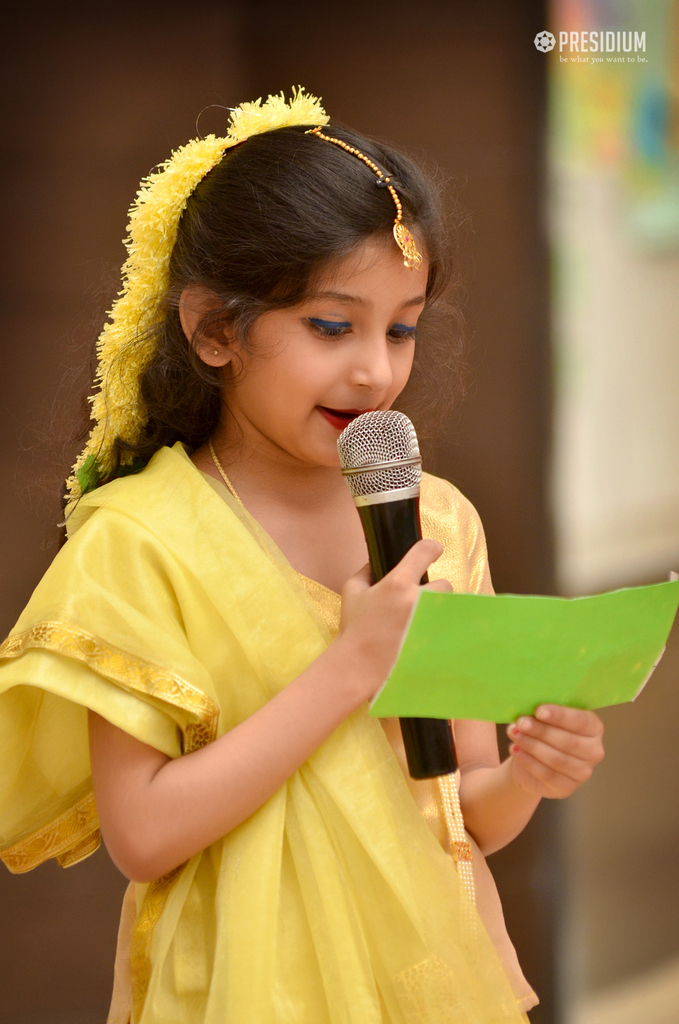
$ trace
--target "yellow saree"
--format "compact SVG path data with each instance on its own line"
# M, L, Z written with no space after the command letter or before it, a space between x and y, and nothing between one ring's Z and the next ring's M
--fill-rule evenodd
M93 851L100 840L91 789L86 723L87 707L173 758L207 743L253 713L317 657L332 637L317 603L274 545L237 503L212 489L178 445L160 451L141 474L116 481L84 497L69 520L70 540L59 553L0 652L0 852L9 869L24 872L51 856L67 866ZM263 807L225 837L164 878L137 887L130 956L133 1024L211 1024L250 1021L267 1024L492 1024L525 1020L486 932L469 905L455 869L417 809L385 733L364 707L353 713Z

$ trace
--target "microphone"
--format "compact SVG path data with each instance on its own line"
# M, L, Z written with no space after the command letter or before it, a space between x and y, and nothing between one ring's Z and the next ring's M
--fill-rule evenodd
M366 539L373 578L375 583L393 569L410 548L422 537L419 510L421 459L416 433L408 416L393 410L367 412L355 418L341 433L337 442L341 466L358 511ZM451 730L447 720L424 718L401 718L400 722L409 771L412 778L427 779L454 772L456 767ZM429 577L425 574L421 582L426 583Z

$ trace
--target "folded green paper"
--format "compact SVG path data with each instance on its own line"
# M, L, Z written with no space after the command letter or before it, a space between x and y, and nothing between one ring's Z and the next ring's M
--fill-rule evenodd
M563 598L513 595L444 594L423 590L418 600L397 661L386 682L371 704L371 714L380 717L421 717L486 720L503 723L533 712L540 704L551 703L592 709L633 700L643 687L661 656L679 604L679 580L578 598Z

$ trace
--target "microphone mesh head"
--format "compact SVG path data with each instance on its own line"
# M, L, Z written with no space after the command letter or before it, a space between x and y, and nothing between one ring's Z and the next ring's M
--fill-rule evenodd
M404 465L372 470L371 465L395 461L402 461L420 457L416 432L409 418L405 415L394 410L366 412L352 421L341 433L337 442L340 462L343 469L361 470L346 477L353 498L420 486L422 472L420 464Z

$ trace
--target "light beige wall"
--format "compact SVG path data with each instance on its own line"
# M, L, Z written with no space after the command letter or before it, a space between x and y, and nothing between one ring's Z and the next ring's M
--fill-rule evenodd
M643 249L626 230L625 196L616 170L603 168L555 167L553 174L552 226L555 243L554 337L556 361L553 491L558 581L564 593L580 593L652 578L665 579L670 568L679 569L679 250L656 255Z
M590 781L566 803L564 829L564 848L569 896L564 923L564 961L561 976L570 1007L572 1024L584 1024L584 1015L593 995L611 992L627 981L640 979L668 962L679 962L679 755L676 744L679 733L679 621L675 626L666 653L655 674L635 703L604 710L606 757Z
M557 54L551 79L550 199L547 212L551 235L553 278L554 420L552 482L557 578L561 592L575 594L666 579L671 568L679 571L679 244L651 244L651 235L640 232L631 182L643 162L634 145L633 125L642 88L631 77L639 68L561 64ZM570 1024L609 1024L634 990L639 1021L662 1022L652 1011L654 986L666 989L679 964L679 627L675 625L664 660L634 704L604 710L606 760L564 808L563 838L568 894L562 926L561 982ZM635 16L635 27L648 28L648 59L657 83L669 82L670 4L656 0L652 24L648 3L610 4L605 17ZM568 28L567 17L584 16L580 29L594 29L594 4L554 2L553 27ZM660 184L664 170L659 164L645 172ZM658 198L671 202L666 177Z

